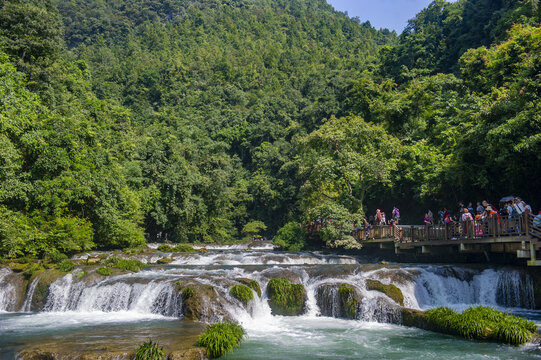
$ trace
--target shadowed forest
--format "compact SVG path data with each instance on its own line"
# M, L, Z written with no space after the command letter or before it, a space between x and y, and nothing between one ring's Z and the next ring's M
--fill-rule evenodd
M520 195L535 208L541 207L541 8L536 0L462 0L452 3L436 0L414 17L400 35L337 12L323 0L6 0L0 2L0 254L4 257L48 257L54 260L83 250L136 247L159 235L174 242L226 243L258 232L274 238L285 248L300 249L306 244L299 225L318 217L335 220L321 239L331 246L348 246L341 238L353 229L351 224L378 207L399 206L404 220L417 223L428 206L457 206L459 201L495 200L504 195Z

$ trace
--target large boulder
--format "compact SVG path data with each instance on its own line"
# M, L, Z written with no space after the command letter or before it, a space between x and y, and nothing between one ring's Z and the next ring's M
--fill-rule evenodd
M303 313L306 300L306 292L302 284L292 284L289 280L281 278L272 278L267 285L267 292L269 299L269 306L271 307L272 313L276 315L295 316L301 315Z

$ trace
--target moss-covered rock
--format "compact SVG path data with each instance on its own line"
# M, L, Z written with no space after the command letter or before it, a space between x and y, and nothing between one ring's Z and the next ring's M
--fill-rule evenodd
M213 286L204 284L183 284L183 283L176 286L180 288L182 296L182 311L185 319L190 320L199 321L209 316L204 313L208 308L206 305L207 302L217 303L217 295Z
M271 307L272 313L276 315L297 316L303 314L306 297L306 292L302 284L293 284L288 280L280 278L275 278L270 280L267 286L267 291L269 299L269 306Z
M340 316L344 318L351 319L355 319L357 316L358 303L356 291L354 287L348 284L344 283L345 284L341 284L338 290L340 302L341 312Z
M258 295L260 298L262 294L262 293L260 285L256 280L254 280L246 278L237 278L236 281L241 283L249 287L255 291Z
M252 289L245 285L238 284L232 286L229 291L230 295L242 302L244 305L248 305L249 301L253 300L253 294Z
M366 286L367 290L371 290L378 291L386 295L397 303L403 306L404 304L404 298L402 293L399 288L392 284L387 285L380 282L380 281L368 279L366 281Z
M173 261L175 259L169 258L161 258L156 261L157 264L167 264Z
M460 314L448 308L438 308L429 310L424 313L420 311L405 309L402 310L402 321L403 325L416 327L427 330L437 332L453 335L472 340L492 341L514 345L521 345L531 340L536 334L536 326L533 322L486 307L472 307Z
M50 285L61 277L66 275L66 274L54 269L50 270L43 270L35 274L34 278L37 278L37 283L31 300L31 304L30 309L33 311L41 311L44 305L47 298L49 287Z

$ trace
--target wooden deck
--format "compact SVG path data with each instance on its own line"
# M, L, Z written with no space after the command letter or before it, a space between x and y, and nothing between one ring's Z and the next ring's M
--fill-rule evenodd
M528 259L527 264L531 266L541 266L539 253L541 242L541 229L540 225L534 226L534 215L526 214L508 217L493 216L487 219L448 224L423 226L419 225L393 225L375 226L368 229L361 229L353 233L354 238L363 245L372 246L376 245L382 248L390 248L394 245L396 254L407 251L413 251L423 254L428 254L451 248L463 253L474 252L485 253L489 252L502 253L515 253L519 259Z

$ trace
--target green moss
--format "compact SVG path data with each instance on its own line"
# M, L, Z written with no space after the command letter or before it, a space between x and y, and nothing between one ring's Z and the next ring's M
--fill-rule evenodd
M404 298L402 293L399 288L392 284L387 285L380 282L380 281L368 279L366 281L366 286L367 290L371 290L378 291L383 293L396 302L402 306L404 305Z
M38 278L37 283L33 296L31 300L31 311L38 311L42 310L44 304L48 294L48 289L51 283L55 281L66 274L54 269L52 270L43 270L36 273L33 278Z
M186 244L179 244L175 246L174 249L175 252L195 252L195 250L192 245Z
M173 259L171 258L160 258L162 259L158 259L156 263L159 264L167 264L173 261Z
M426 329L444 333L456 335L468 339L494 341L514 345L520 345L525 343L532 339L536 330L536 326L533 322L517 317L486 307L474 307L468 309L461 314L459 314L447 308L440 308L432 309L426 312Z
M273 314L279 315L296 316L302 314L306 295L306 292L302 284L293 284L288 280L280 278L275 278L270 280L267 286L267 290L269 298L269 304Z
M253 293L251 289L247 286L238 284L231 287L229 292L231 296L232 296L239 300L245 305L247 305L253 298Z
M112 275L113 271L112 269L104 267L101 267L96 270L97 273L103 276L108 276Z
M205 347L209 358L217 358L222 356L229 352L242 341L245 333L244 329L239 325L227 322L219 323L208 326L203 334L198 338L197 345L200 346Z
M119 269L123 271L128 271L137 272L144 268L145 266L146 265L141 262L136 260L131 260L123 259L115 257L112 257L104 261L104 264L109 267Z
M262 292L260 286L260 284L255 280L244 278L238 278L235 280L249 287L255 291L258 295L260 297L262 296Z
M137 350L135 355L134 360L165 360L165 354L163 350L163 346L161 349L157 343L152 342L152 340L150 340L142 344Z
M157 250L161 252L173 252L173 247L170 247L172 246L165 244L163 244L158 246Z
M76 277L79 278L79 279L85 276L86 274L87 276L87 272L83 271L79 271L74 275L78 276Z
M351 285L343 283L339 288L339 296L342 312L341 316L350 319L355 319L357 315L357 306L358 302L356 298L355 289Z
M66 272L70 272L75 268L75 264L71 261L69 260L65 260L56 265L56 267L59 271Z
M201 319L201 318L204 313L204 298L208 299L211 303L212 302L216 301L216 294L213 286L207 285L193 285L183 288L181 291L183 301L182 306L183 312L185 319L197 321ZM178 285L176 286L180 287L183 285Z

